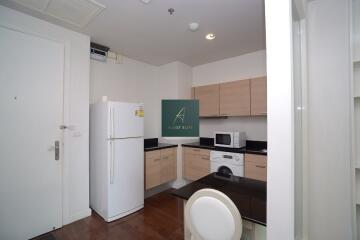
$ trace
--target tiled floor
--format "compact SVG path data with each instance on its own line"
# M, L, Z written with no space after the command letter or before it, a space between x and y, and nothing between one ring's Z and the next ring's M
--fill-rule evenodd
M154 196L145 200L145 208L131 215L116 221L107 224L102 218L95 214L89 217L73 223L51 233L53 237L57 240L112 240L119 239L124 240L131 239L157 239L162 240L179 239L183 239L183 201L171 195L170 191L167 191ZM48 239L45 234L44 236L36 238L36 240Z

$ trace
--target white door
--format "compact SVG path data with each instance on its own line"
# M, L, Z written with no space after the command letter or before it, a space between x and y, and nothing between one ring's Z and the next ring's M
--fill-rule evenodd
M138 112L144 109L143 108L142 105L133 103L111 102L110 105L111 111L113 115L114 125L113 124L114 133L113 138L141 137L144 135L144 129L143 116Z
M59 147L62 147L62 134L59 126L62 122L62 113L64 45L50 40L0 27L0 142L0 239L9 239L14 240L31 238L62 226L61 161L61 155L57 161L55 158L55 141L59 141Z
M126 139L119 139L111 141L113 145L113 156L112 161L110 158L110 166L113 167L113 173L110 169L109 201L109 216L110 218L127 213L133 209L141 207L144 203L144 161L143 138L130 138Z

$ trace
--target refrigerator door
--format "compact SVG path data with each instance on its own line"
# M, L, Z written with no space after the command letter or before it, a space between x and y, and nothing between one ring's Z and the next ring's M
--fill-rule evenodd
M134 103L115 102L111 102L109 105L110 122L109 126L110 136L111 139L118 138L143 137L144 132L144 124L143 109L143 105Z
M124 139L109 140L110 150L110 154L108 176L108 186L109 190L108 207L108 217L109 221L125 216L143 207L144 203L144 161L143 138L130 138Z

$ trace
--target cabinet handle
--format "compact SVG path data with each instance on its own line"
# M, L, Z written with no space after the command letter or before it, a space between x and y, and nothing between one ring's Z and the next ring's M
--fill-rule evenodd
M209 158L207 157L202 157L203 160L209 160Z
M164 159L168 159L167 155L166 157L161 157Z
M57 162L60 158L60 141L55 141L55 159Z
M260 168L267 168L265 166L257 165L255 165L255 167Z
M195 151L199 152L201 150L197 149L193 149L193 151Z
M156 158L155 160L154 158L154 162L160 161L160 158Z

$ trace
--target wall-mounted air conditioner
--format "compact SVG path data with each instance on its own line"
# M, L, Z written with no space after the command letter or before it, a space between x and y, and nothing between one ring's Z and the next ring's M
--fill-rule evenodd
M90 47L90 55L91 59L97 60L99 61L106 62L107 56L107 52L108 52L110 48L96 43L91 42Z

